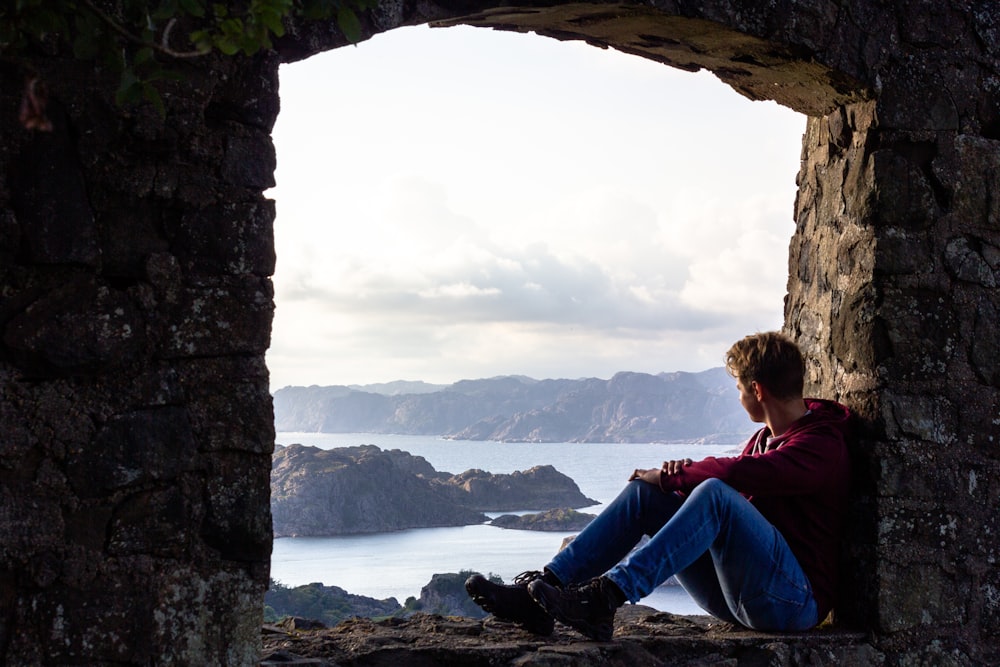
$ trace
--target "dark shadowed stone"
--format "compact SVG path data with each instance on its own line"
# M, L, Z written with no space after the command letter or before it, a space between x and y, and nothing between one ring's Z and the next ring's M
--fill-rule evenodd
M887 150L874 152L872 158L882 184L879 190L878 207L878 216L881 224L906 230L917 230L925 228L933 219L937 206L933 190L923 168L929 165L932 154L920 154L933 150L933 146L913 146L908 146L905 153L911 157L902 157L899 152ZM891 264L886 270L893 271Z
M149 554L160 557L180 557L190 545L192 520L180 487L151 491L142 491L123 500L115 509L111 519L107 537L107 547L110 554Z
M55 128L53 132L34 132L18 159L11 179L12 203L30 261L46 264L77 264L93 266L99 262L101 251L99 247L94 217L87 194L82 168L75 154L67 119L60 105L54 103L49 106L49 113Z
M994 269L987 261L985 255L988 253L992 255L996 253L996 248L984 243L979 239L964 237L957 237L949 241L946 246L944 257L946 265L955 277L963 281L980 285L991 288L996 287L997 281Z
M260 507L266 507L269 501L268 471L255 464L259 457L266 460L270 457L232 452L222 452L211 455L205 508L206 516L200 534L207 544L218 550L225 560L254 562L269 558L270 552L269 540L272 533L272 521L269 513L260 511Z
M828 629L798 634L771 634L742 631L704 617L680 616L657 611L641 605L625 605L616 614L613 642L592 642L560 624L549 637L534 636L515 625L490 617L480 620L461 617L417 613L406 619L373 620L352 618L332 628L283 634L269 632L264 636L265 652L282 652L291 659L321 660L326 663L375 666L422 667L436 665L515 665L521 667L624 667L669 665L673 667L753 667L761 665L810 665L816 667L877 667L886 663L884 657L861 634Z
M115 366L127 363L143 343L144 333L143 320L129 295L89 276L84 275L75 280L44 294L28 305L8 323L4 335L4 343L19 354L31 374L92 372L102 367ZM96 311L102 315L94 317Z
M143 277L144 266L146 259L149 255L167 250L168 245L160 230L164 213L160 204L146 200L130 202L128 206L109 212L103 216L101 227L102 253L102 263L108 274L136 279Z
M975 317L974 326L974 334L971 342L970 359L976 374L981 380L994 387L1000 387L1000 325L1000 309L987 301L980 305Z
M133 412L113 419L99 431L92 445L70 453L68 472L72 486L82 497L93 497L112 490L159 481L175 483L180 472L188 468L194 460L196 445L186 409L179 407L164 407Z
M955 352L957 317L954 302L935 290L907 290L890 293L892 299L886 299L880 313L893 348L893 357L885 361L903 378L924 380L935 376L942 378L947 374L949 363ZM921 331L921 336L916 338L911 334L915 331Z
M884 273L917 274L932 271L933 267L928 258L932 244L926 232L916 231L905 228L894 228L886 231L878 241L876 249L879 272Z
M232 184L253 189L265 189L275 186L274 171L276 164L275 150L268 132L234 124L230 127L223 159L222 168L223 177Z
M179 315L165 341L165 354L169 357L200 357L233 354L262 354L268 347L270 340L270 323L273 312L273 286L268 278L250 278L242 280L220 280L208 285L194 287L182 291L178 299Z
M275 212L273 201L261 202L230 202L192 211L183 216L180 224L171 228L170 241L178 260L196 272L213 271L217 269L221 260L227 272L234 275L251 274L268 277L274 272L275 258L272 228Z

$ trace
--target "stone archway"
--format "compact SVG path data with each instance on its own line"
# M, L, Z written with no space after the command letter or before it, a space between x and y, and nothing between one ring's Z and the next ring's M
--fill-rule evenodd
M333 27L295 25L274 52L242 62L220 61L192 67L188 81L168 92L166 119L148 110L117 110L93 90L112 90L102 73L50 55L29 63L53 83L53 134L29 134L4 120L0 198L0 512L7 536L0 554L0 654L10 663L253 664L271 539L267 487L273 429L264 363L272 311L273 209L260 193L271 185L274 157L268 134L278 110L277 65L345 44ZM486 2L407 5L382 1L364 20L366 35L425 22L525 30L612 47L686 69L707 67L744 95L777 100L810 116L804 144L784 324L814 358L809 377L817 390L852 405L863 421L855 458L859 483L845 556L854 580L841 609L893 660L903 663L945 654L959 662L990 662L1000 621L997 520L1000 423L1000 291L1000 51L1000 18L987 0L955 7L915 1L895 4L812 0L797 3L663 2L654 7L614 3L543 3L515 9ZM4 62L0 109L13 120L21 77L17 66Z

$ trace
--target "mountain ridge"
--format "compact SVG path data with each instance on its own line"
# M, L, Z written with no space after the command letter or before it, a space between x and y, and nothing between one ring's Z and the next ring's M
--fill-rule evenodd
M526 442L741 442L756 429L738 402L734 380L720 367L695 373L681 371L652 374L623 371L606 380L595 378L537 380L523 376L503 376L474 380L461 380L449 385L432 385L413 380L359 386L338 385L283 388L274 393L275 426L278 431L431 435L455 439ZM407 387L415 388L417 392L401 393Z

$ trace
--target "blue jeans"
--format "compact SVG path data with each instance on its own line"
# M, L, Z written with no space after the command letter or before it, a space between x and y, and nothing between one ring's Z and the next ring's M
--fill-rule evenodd
M781 534L744 497L722 481L710 478L694 489L686 498L676 493L663 493L658 487L638 480L630 482L614 501L545 567L566 584L575 584L603 574L615 583L632 603L638 602L673 574L700 607L719 619L763 631L802 631L817 625L817 608L810 583ZM650 540L630 554L643 535L650 535Z

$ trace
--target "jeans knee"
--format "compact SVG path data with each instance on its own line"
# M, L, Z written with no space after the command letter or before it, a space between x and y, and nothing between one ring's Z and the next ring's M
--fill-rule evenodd
M639 480L632 480L627 483L625 488L629 494L641 500L649 497L653 491L659 492L659 488L646 482Z
M691 493L690 496L693 497L696 495L727 495L737 493L734 489L724 482L716 478L709 478L700 483Z

